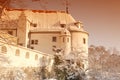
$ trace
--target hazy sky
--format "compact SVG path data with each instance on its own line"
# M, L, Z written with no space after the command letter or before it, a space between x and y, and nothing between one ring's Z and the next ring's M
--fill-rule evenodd
M120 18L120 0L69 0L70 6L69 5L69 10L70 14L77 20L81 20L79 21L83 22L85 30L87 30L89 33L89 45L93 44L94 45L101 45L109 47L115 47L120 50ZM64 1L65 0L40 0L41 2L42 3L37 2L33 2L29 0L24 0L24 3L23 0L19 0L19 3L21 3L14 6L21 6L21 5L25 7L41 9L54 10L65 10Z

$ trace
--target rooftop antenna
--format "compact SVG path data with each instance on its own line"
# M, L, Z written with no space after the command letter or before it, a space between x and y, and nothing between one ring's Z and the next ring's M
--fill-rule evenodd
M69 5L68 0L66 0L66 5L65 3L66 7L66 13L69 13Z
M69 4L70 6L69 0L64 0L64 3L63 4L65 5L65 9L66 13L69 13Z

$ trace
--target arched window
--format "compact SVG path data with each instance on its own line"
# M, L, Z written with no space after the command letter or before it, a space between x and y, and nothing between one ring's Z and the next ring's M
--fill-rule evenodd
M16 56L20 56L20 51L21 50L17 49L15 54Z
M26 52L26 56L25 56L28 60L29 56L29 52Z
M2 54L3 53L7 53L7 49L6 46L2 46L1 49Z
M42 66L46 66L46 60L45 56L43 56L41 61L42 61L41 65L42 63Z
M35 60L38 60L38 55L36 53L35 58Z

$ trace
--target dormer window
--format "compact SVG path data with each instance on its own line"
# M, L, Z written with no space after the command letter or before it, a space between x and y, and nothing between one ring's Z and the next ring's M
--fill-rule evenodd
M75 25L79 28L82 28L83 26L81 22L79 21L77 22L75 22L74 25Z
M62 20L61 22L60 20L60 24L61 28L65 28L66 26L66 21Z
M37 24L35 23L34 22L33 27L37 27Z
M61 28L65 28L66 26L66 24L60 24L61 26Z
M35 23L30 23L30 26L35 27L37 27L37 24Z
M13 35L13 31L8 31L8 34Z

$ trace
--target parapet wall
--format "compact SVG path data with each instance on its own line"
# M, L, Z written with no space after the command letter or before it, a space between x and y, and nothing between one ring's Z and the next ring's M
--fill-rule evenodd
M26 48L16 45L11 45L4 42L1 42L0 40L0 52L1 56L0 57L6 58L2 60L9 60L8 61L9 63L4 64L1 66L10 67L33 67L46 66L50 66L48 67L52 66L52 64L54 60L53 61L53 56L48 54L33 50ZM2 61L4 62L6 61Z

